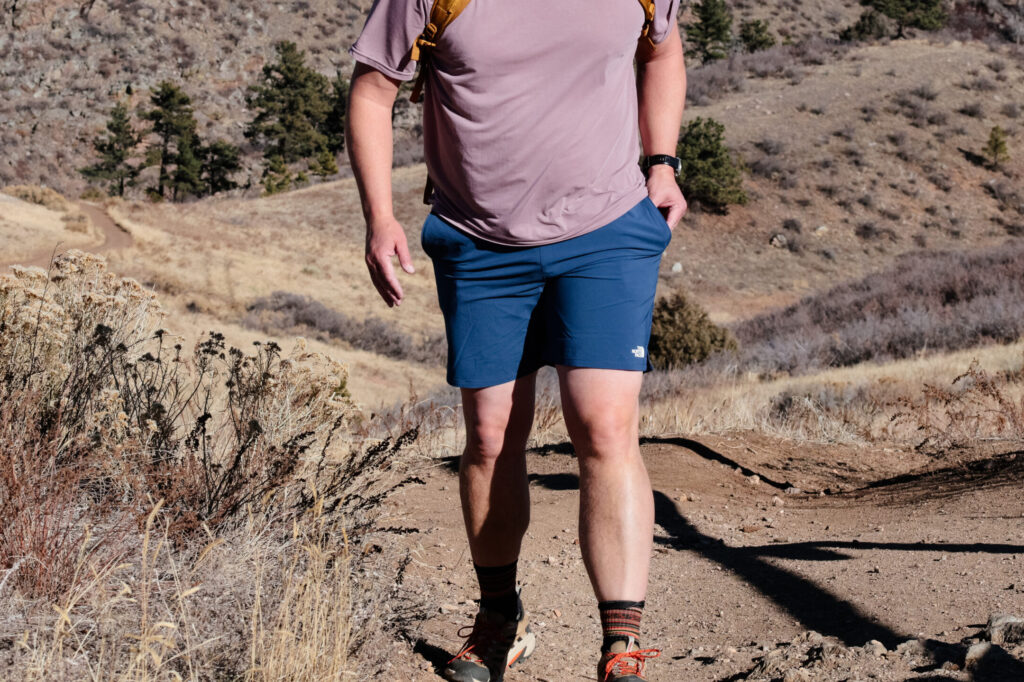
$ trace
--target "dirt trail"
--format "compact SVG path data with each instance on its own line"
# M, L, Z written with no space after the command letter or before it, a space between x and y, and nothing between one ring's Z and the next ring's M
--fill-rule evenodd
M1024 649L999 650L1001 671L992 676L959 671L971 641L993 611L1024 615L1024 453L994 449L965 469L922 466L918 456L848 447L812 447L753 436L740 438L650 438L642 446L655 491L656 539L644 628L649 644L663 650L650 669L652 682L765 679L806 680L878 679L1024 680ZM506 674L506 680L594 680L599 623L577 543L577 467L567 445L529 455L533 519L519 566L524 598L539 644L535 656ZM433 613L409 635L415 643L412 654L396 643L394 679L430 680L459 646L458 627L471 623L477 594L457 508L457 479L452 461L427 476L425 484L403 491L393 501L399 524L418 530L399 540L414 551L415 562L406 585L430 604ZM894 651L900 643L919 636L923 643ZM787 662L802 645L813 653Z
M100 254L132 246L133 240L130 234L116 225L104 210L100 207L84 201L73 201L74 205L85 214L102 235L103 241L97 244L69 247L56 244L29 257L9 262L0 262L0 269L5 269L11 265L16 264L46 268L49 264L52 258L73 248L93 253Z

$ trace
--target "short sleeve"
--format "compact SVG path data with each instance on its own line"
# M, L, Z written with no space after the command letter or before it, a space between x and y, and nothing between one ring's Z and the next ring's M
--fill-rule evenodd
M655 15L651 29L651 37L654 43L661 43L667 37L677 20L677 15L679 8L679 0L656 0L655 7Z
M354 59L398 80L411 80L415 72L415 63L409 59L410 48L427 23L426 18L430 8L425 5L431 0L375 0L361 34L348 51Z

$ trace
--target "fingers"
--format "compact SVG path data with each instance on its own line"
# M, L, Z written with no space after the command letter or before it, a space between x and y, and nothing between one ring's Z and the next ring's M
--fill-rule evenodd
M400 264L402 268L406 273L413 274L415 271L405 235L403 233L396 243L396 249Z
M370 252L365 256L372 282L379 294L390 308L400 303L403 295L391 264L390 254L377 254Z
M379 294L390 308L400 304L405 296L393 263L393 258L396 254L404 272L413 273L414 269L404 232L396 222L393 227L386 227L369 233L366 252L366 263L373 283Z
M669 227L674 229L678 224L687 210L687 204L684 198L680 196L679 201L670 204L668 214L666 217L666 222L668 223Z

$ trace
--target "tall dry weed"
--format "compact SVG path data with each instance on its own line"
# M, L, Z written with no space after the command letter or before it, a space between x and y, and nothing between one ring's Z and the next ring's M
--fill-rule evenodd
M259 343L251 353L228 347L223 336L213 332L192 347L157 326L163 320L154 297L136 283L108 273L101 259L72 251L44 270L21 268L0 279L0 615L0 641L17 637L17 655L0 661L0 678L42 680L340 679L354 650L402 620L384 599L401 594L401 576L409 559L389 553L387 563L368 569L367 557L383 556L382 503L397 487L415 481L405 456L419 434L414 426L381 442L352 431L360 423L345 388L345 369L328 358L307 352L301 339L287 355L275 342ZM353 609L378 621L349 635ZM377 552L362 551L371 541Z

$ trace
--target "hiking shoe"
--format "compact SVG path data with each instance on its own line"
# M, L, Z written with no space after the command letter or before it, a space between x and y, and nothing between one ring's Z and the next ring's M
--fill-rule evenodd
M458 654L449 661L444 672L445 678L452 682L500 682L503 678L505 670L518 662L527 658L533 653L536 643L535 636L527 624L526 616L520 600L518 607L519 617L515 620L508 620L502 614L481 608L469 633L463 634L466 628L459 630L459 636L467 638Z
M598 665L598 682L642 682L647 679L644 676L644 666L646 660L660 655L660 651L656 649L639 649L631 636L628 641L617 641L612 644L610 650L602 655Z

